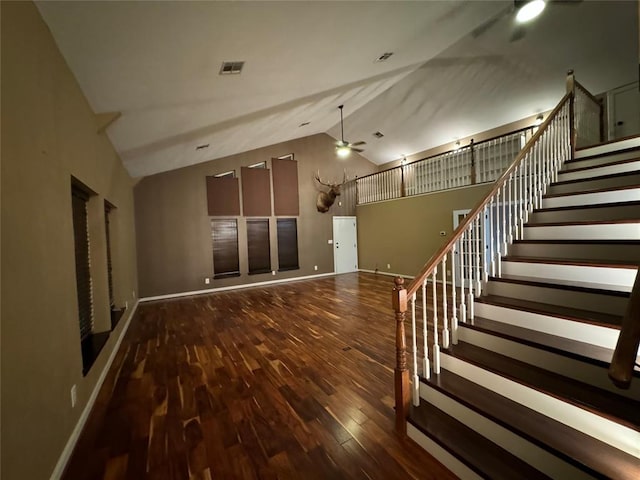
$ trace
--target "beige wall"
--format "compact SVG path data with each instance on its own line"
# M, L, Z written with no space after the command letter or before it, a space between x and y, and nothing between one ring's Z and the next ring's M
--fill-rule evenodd
M75 265L70 183L72 175L99 194L89 202L93 218L90 226L96 332L108 328L109 320L103 202L105 198L117 207L113 221L113 268L116 304L132 303L133 291L137 290L132 188L130 179L106 136L97 134L92 112L34 5L29 2L1 2L1 22L2 172L1 176L2 330L1 361L2 399L2 476L4 480L49 478L83 410L127 318L122 320L88 374L83 378L75 279ZM76 384L78 401L74 409L70 406L70 388Z
M478 186L469 187L394 200L358 206L357 211L358 228L359 268L412 276L418 273L427 261L453 232L453 210L473 209L493 185L483 184ZM446 236L440 236L440 231L446 231Z
M345 170L349 178L374 173L376 166L357 154L352 154L346 161L335 157L334 139L325 134L318 134L181 169L146 177L135 186L136 225L138 248L138 267L141 297L169 294L325 273L333 272L333 248L327 242L332 236L332 215L346 215L345 205L339 207L340 196L328 213L319 213L316 209L316 199L319 189L313 177L317 170L324 181L341 181ZM207 286L203 279L213 276L213 258L210 221L207 210L205 177L234 169L240 177L240 167L264 161L270 166L270 159L293 153L298 166L300 214L298 220L299 270L269 274L247 275L246 228L243 217L238 217L241 277L214 280ZM272 269L277 268L277 247L275 217L270 218Z

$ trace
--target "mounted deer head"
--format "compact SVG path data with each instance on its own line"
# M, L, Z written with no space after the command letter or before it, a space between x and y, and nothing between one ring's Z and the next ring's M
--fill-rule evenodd
M316 205L318 212L324 213L328 212L328 211L335 201L336 197L340 195L340 187L347 182L346 171L344 174L342 183L334 184L324 182L320 179L319 172L314 175L315 180L320 184L330 188L329 192L321 191L318 193Z

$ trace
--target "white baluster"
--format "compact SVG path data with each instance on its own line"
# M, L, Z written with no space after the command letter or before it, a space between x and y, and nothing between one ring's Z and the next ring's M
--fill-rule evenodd
M426 288L427 280L426 277L422 284L422 299L423 321L423 375L426 379L430 379L431 375L430 364L428 356L428 324L427 320L428 316L427 307L427 295Z
M514 238L513 234L514 228L515 204L514 200L515 186L515 173L513 173L509 176L508 183L508 213L509 211L508 220L508 229L509 235L508 240L509 244L513 244Z
M419 406L420 401L419 394L419 381L417 365L417 358L418 354L417 349L417 340L416 317L416 309L415 305L416 299L416 294L414 293L411 298L411 311L412 327L413 337L412 341L413 357L413 364L412 397L414 406Z
M502 184L502 228L501 233L502 231L502 255L507 255L507 232L506 207L507 203L506 194L506 184Z
M433 358L433 369L435 374L440 374L440 352L438 330L437 305L437 266L433 271L432 277L433 295L433 311L434 335Z
M499 188L495 195L496 200L495 209L496 218L495 219L495 237L491 238L492 243L495 243L495 257L496 263L498 262L501 254L501 247L500 243L501 235L501 220L500 216L501 211L500 206L501 195L501 191ZM500 276L499 271L496 275Z
M480 249L482 245L482 237L481 222L482 216L478 214L475 219L472 223L475 227L475 246L476 244L475 253L476 257L475 261L476 271L475 275L476 283L476 296L480 296L482 287L481 272L481 254Z
M494 214L493 216L494 208L494 198L493 196L488 204L488 209L486 206L484 215L485 221L489 225L488 230L489 230L488 239L488 246L487 244L489 250L488 257L490 261L491 276L495 276L494 246L494 242L492 241L494 230ZM489 280L488 279L485 275L485 280Z
M452 288L452 307L451 332L452 342L455 346L458 342L458 328L457 305L456 278L456 262L455 262L457 250L456 247L459 242L455 242L452 246L451 255Z
M446 265L447 255L445 254L442 260L442 293L443 315L443 330L442 334L443 338L443 347L448 348L450 344L450 332L448 326L448 311L447 288L446 284L447 278L447 272Z
M465 279L464 272L466 260L465 253L465 243L466 231L463 231L460 241L459 256L460 285L461 290L460 301L460 321L466 323L467 317L467 313L465 299Z
M467 264L468 280L468 319L473 320L474 318L474 301L473 288L474 288L473 275L474 271L473 264L472 233L473 229L473 221L469 225L467 233L468 251L468 260Z

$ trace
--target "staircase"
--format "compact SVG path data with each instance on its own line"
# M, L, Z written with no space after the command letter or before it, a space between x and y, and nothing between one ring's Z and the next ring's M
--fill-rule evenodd
M548 478L568 479L591 478L640 479L640 368L636 366L630 389L617 389L606 376L640 262L640 138L579 150L574 160L566 161L523 227L521 237L507 247L507 255L501 255L501 276L489 276L464 323L461 319L449 345L446 339L439 357L440 372L425 379L425 368L419 379L419 403L414 399L406 423L407 435L462 478L523 479Z

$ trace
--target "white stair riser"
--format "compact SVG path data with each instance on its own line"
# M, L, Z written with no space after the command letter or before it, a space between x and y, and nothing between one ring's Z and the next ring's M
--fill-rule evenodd
M548 211L536 211L529 215L529 222L536 223L568 222L575 221L605 221L626 220L626 219L635 220L640 219L640 205L632 204L620 205L605 207L583 208L566 210Z
M566 402L493 373L449 355L443 354L441 360L441 367L497 393L566 425L582 432L640 459L640 433L627 427Z
M527 363L580 381L630 399L640 400L640 382L633 382L629 390L618 389L609 379L607 375L607 367L602 367L526 345L493 335L461 326L458 331L459 340Z
M541 332L611 349L614 349L620 332L615 329L561 318L484 303L476 302L474 306L475 310L475 316Z
M593 178L570 183L562 183L552 184L546 191L547 195L552 195L564 193L585 192L628 186L640 186L640 173L632 173L621 176Z
M494 295L550 304L588 310L615 315L624 315L629 300L628 298L590 292L565 290L532 285L494 281L489 280L483 293Z
M423 399L456 419L491 441L545 474L553 478L578 479L592 479L589 475L518 435L487 418L482 415L425 384L421 384L420 393Z
M462 462L424 434L410 423L407 423L407 434L408 436L458 477L464 480L481 480L482 478L469 468Z
M606 203L640 201L640 188L627 188L627 189L599 192L587 193L572 195L564 195L559 197L543 198L542 203L542 208L551 208L573 206L577 206L594 205Z
M609 153L613 155L618 155L614 152L621 150L640 147L640 136L628 139L609 143L602 145L581 149L576 152L574 158L583 158L595 155L599 155ZM629 152L622 152L621 154L632 154L638 155L638 151L633 151Z
M545 240L534 243L518 243L508 246L508 254L517 257L541 257L557 259L576 260L592 258L606 259L609 261L621 261L630 264L640 264L640 245L636 242L622 243L613 245L608 243L590 243L585 244L579 243L555 243Z
M624 268L592 266L519 262L503 261L501 265L503 274L510 276L519 276L539 278L543 281L553 282L555 280L581 282L588 280L604 289L630 292L635 279L637 268Z
M528 226L524 228L524 233L523 238L526 240L640 240L640 222L635 223L588 224L580 225L540 226Z
M640 160L610 165L605 165L587 170L569 171L559 172L558 181L563 181L592 178L605 175L609 175L619 173L623 173L636 171L640 171Z

